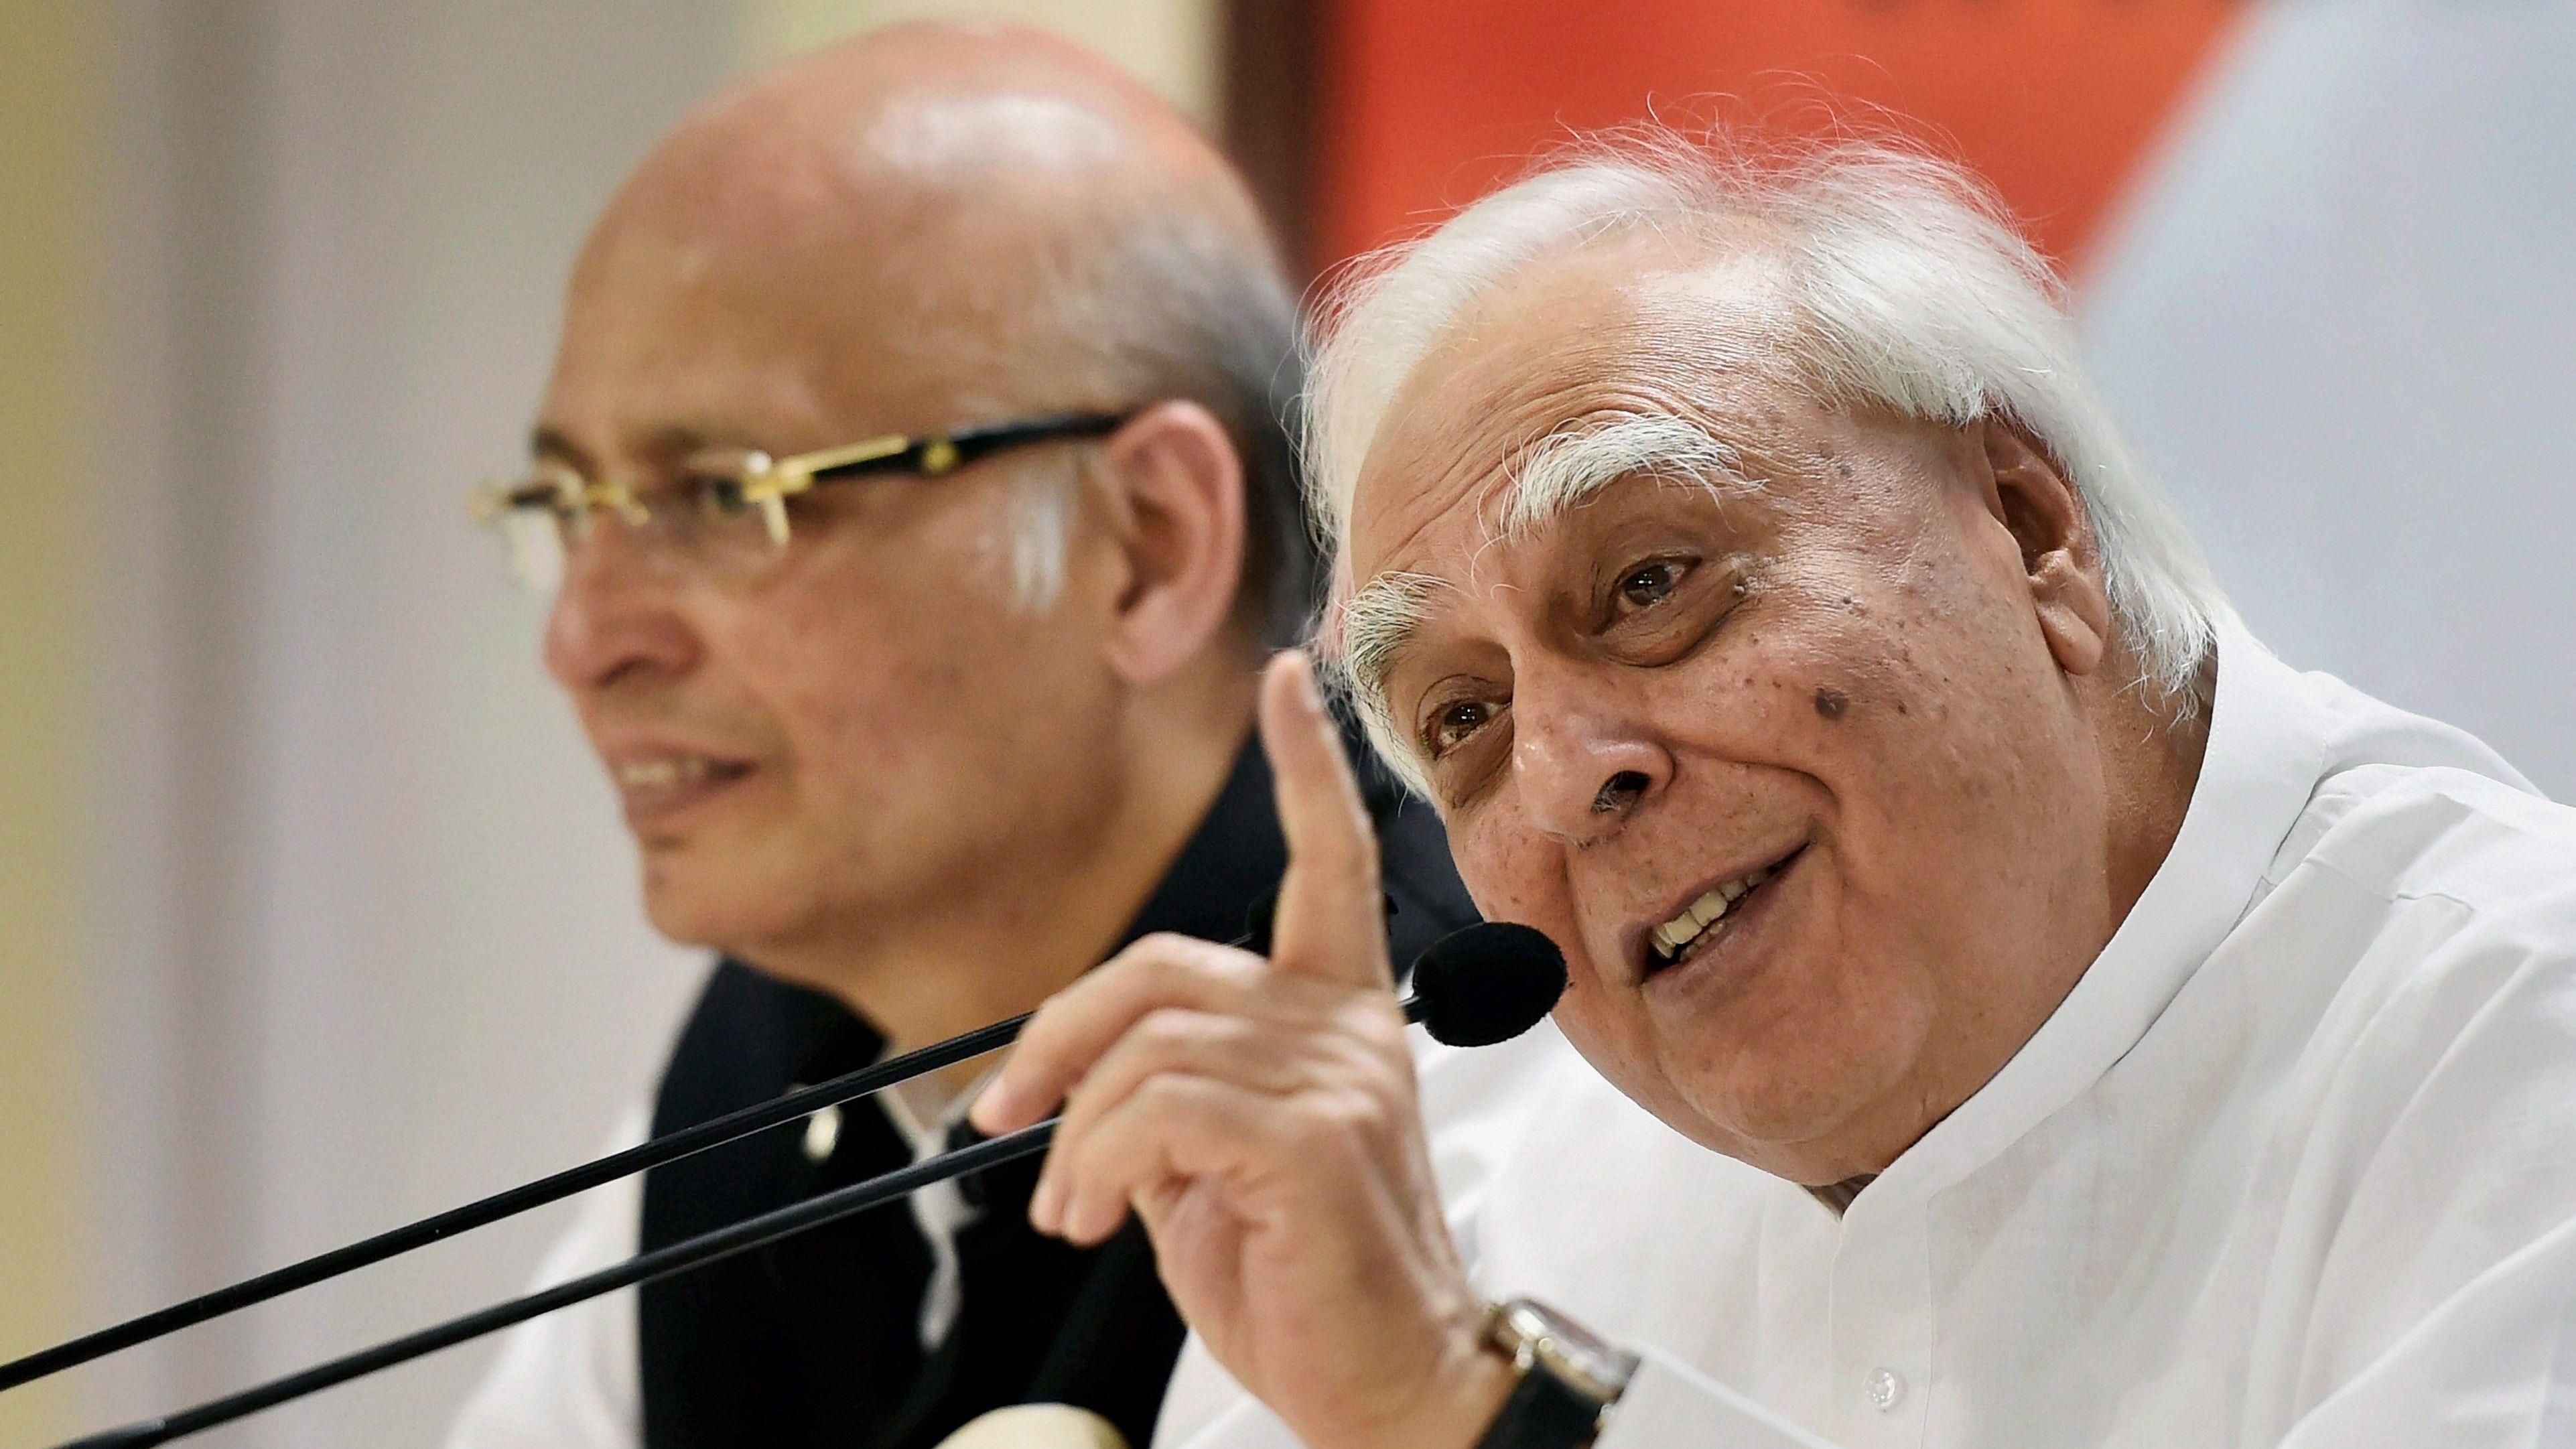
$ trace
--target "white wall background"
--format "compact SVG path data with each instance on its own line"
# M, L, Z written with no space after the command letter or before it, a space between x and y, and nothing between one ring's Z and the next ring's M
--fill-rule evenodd
M2088 292L2084 318L2101 381L2134 438L2174 490L2254 631L2294 664L2334 671L2374 694L2477 731L2559 800L2576 800L2576 6L2544 0L2286 0L2257 11L2139 194Z
M350 5L338 0L137 0L120 8L115 303L107 404L119 486L103 587L104 761L93 912L101 1319L135 1311L441 1208L583 1156L644 1086L695 966L643 929L612 800L535 661L536 606L513 595L461 507L468 484L521 458L572 248L615 179L728 65L733 16L700 0L446 0L434 5ZM90 1377L89 1408L104 1417L174 1407L481 1303L517 1285L557 1216L541 1215L213 1327ZM478 1356L460 1352L262 1418L214 1444L430 1445Z
M1100 0L978 5L916 0L222 0L119 0L102 401L111 502L97 606L100 741L86 922L95 1285L85 1327L151 1308L581 1160L650 1083L703 962L657 941L642 922L615 803L537 660L538 604L518 594L462 506L475 479L521 462L574 248L610 189L663 131L737 67L885 20L945 10L1043 20L1106 49L1197 114L1212 105L1216 11L1210 0ZM83 1414L100 1425L188 1404L494 1300L520 1288L565 1205L83 1371ZM433 1446L489 1347L454 1351L206 1437L209 1446Z

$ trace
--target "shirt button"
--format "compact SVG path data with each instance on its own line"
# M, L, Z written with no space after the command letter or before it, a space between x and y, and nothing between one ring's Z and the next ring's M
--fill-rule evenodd
M826 1106L808 1117L802 1144L803 1153L811 1163L821 1164L832 1156L836 1148L841 1125L841 1112L839 1106Z
M1881 1367L1870 1373L1865 1384L1865 1394L1871 1405L1881 1412L1892 1412L1902 1403L1906 1390L1906 1383L1903 1377L1892 1369Z

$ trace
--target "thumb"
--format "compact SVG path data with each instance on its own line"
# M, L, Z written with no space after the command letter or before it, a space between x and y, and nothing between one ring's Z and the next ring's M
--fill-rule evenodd
M1276 808L1290 852L1273 926L1273 960L1288 969L1363 985L1391 987L1377 842L1339 738L1323 705L1310 660L1302 650L1288 650L1274 658L1264 672L1260 694L1260 729L1275 780Z

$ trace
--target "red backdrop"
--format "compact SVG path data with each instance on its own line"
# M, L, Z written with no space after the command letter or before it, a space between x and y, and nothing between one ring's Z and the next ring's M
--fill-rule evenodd
M1313 260L1325 265L1433 221L1519 171L1532 151L1572 129L1613 125L1657 113L1681 125L1715 116L1811 127L1826 112L1820 100L1887 108L1930 128L1943 145L1986 173L2052 256L2080 267L2085 245L2129 173L2241 9L2225 0L1412 0L1330 0L1323 10Z

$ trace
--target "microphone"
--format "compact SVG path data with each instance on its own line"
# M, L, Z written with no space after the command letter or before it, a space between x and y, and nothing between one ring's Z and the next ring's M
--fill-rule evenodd
M145 1449L206 1430L604 1294L729 1258L898 1198L923 1187L1044 1151L1061 1119L1051 1118L1026 1128L976 1143L648 1252L617 1265L460 1317L187 1410L83 1438L61 1449ZM1425 1025L1437 1041L1459 1046L1493 1045L1529 1030L1551 1009L1567 984L1562 955L1543 934L1527 926L1487 922L1453 932L1424 953L1416 967L1416 991L1402 1002L1407 1020Z
M1409 1019L1420 1022L1435 1040L1451 1046L1474 1047L1498 1044L1525 1033L1552 1010L1568 985L1563 954L1546 935L1527 925L1484 921L1441 937L1417 957L1411 980L1414 993L1406 1002Z

